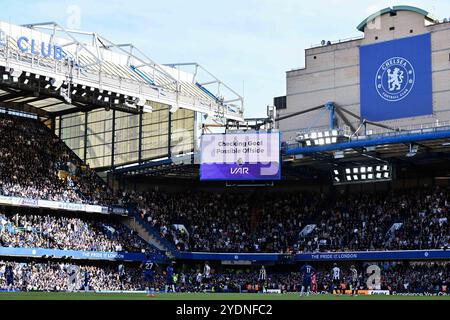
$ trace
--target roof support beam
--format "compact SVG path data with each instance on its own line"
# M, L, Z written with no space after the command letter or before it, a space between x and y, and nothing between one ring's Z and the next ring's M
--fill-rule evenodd
M339 108L336 108L335 111L339 117L343 120L345 124L351 128L352 132L356 132L357 129L355 127L341 111Z
M7 102L5 103L0 103L3 105L7 108L10 109L23 112L33 113L39 116L39 117L50 118L52 117L52 115L44 110L35 107L27 104L28 103L21 103Z
M1 96L0 97L0 102L14 102L9 100L14 100L18 98L25 98L26 96L27 95L22 92L18 92L20 93L11 93Z
M311 112L322 109L326 106L322 105L320 106L314 107L312 108L297 112L287 115L276 118L275 121L277 122L294 117Z
M443 131L439 131L427 133L417 134L405 134L397 136L367 139L346 142L322 146L306 147L293 148L284 152L284 156L285 155L309 154L318 152L335 151L365 147L393 144L403 143L432 140L450 138L450 130Z

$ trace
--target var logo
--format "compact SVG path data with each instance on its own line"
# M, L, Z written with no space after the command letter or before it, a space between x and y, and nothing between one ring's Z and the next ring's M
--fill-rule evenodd
M249 168L241 167L237 168L232 168L230 169L230 173L233 175L238 175L249 174Z
M249 168L243 167L244 163L245 163L243 159L241 158L239 158L236 162L236 163L238 166L239 167L231 168L230 171L231 175L240 175L249 174Z

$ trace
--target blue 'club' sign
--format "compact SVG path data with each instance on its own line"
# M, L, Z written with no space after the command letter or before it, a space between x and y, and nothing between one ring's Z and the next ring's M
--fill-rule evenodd
M432 114L433 109L432 104L431 48L431 39L430 34L422 35L360 47L361 114L364 119L375 121L380 121L426 115Z

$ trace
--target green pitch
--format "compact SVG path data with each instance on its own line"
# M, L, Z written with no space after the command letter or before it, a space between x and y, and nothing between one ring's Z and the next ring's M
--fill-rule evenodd
M149 301L170 300L217 300L221 301L232 300L263 300L267 301L274 300L334 300L338 301L343 300L362 300L450 300L450 296L426 296L422 297L414 296L358 296L354 297L350 296L316 295L312 295L308 297L304 296L302 297L298 294L239 294L187 293L185 294L181 293L157 294L153 297L150 297L145 294L119 293L40 293L35 292L31 293L0 293L0 300L145 300Z

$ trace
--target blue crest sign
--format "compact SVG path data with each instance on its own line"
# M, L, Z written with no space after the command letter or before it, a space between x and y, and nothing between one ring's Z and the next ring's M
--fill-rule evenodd
M394 102L399 101L407 97L412 91L415 81L415 73L413 65L406 59L401 57L393 57L384 62L380 67L376 75L376 87L380 97L387 101Z
M433 114L432 97L431 56L431 38L429 34L406 38L360 47L361 115L365 120L380 121L412 117Z

